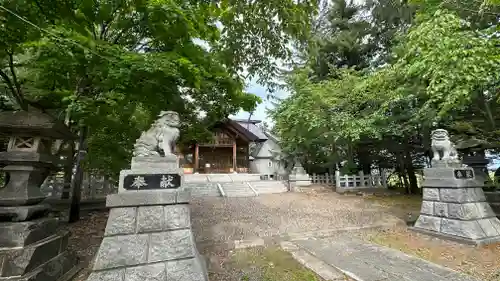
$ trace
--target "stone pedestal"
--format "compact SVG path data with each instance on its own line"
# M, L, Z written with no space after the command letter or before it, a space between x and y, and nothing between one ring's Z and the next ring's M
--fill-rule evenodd
M310 177L306 172L304 169L300 164L296 164L293 169L291 174L289 178L291 183L293 187L307 187L312 185L312 183Z
M465 243L478 245L492 243L500 241L500 221L496 218L495 214L487 202L482 188L484 183L482 178L477 179L472 168L465 168L458 164L449 164L443 163L424 170L423 199L420 216L412 229L424 233Z
M0 226L0 262L3 266L0 269L0 280L4 281L11 280L42 281L59 280L64 276L71 276L76 273L79 267L74 267L78 260L73 254L67 251L69 233L65 231L56 231L58 224L57 218L43 218L36 220L23 222L1 223Z
M181 180L171 186L162 181L175 173L182 177L182 172L173 158L169 159L149 157L140 158L136 157L132 162L132 170L121 171L119 194L108 195L106 204L110 211L104 237L97 254L92 272L87 281L209 281L205 263L197 250L191 227L190 211L189 207L190 191L183 188ZM146 184L136 190L130 188L131 184L127 182L127 177L142 177L141 183Z

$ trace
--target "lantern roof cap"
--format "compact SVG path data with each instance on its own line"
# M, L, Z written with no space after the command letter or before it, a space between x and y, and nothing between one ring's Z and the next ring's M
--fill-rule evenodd
M0 135L38 136L53 139L75 139L76 137L69 129L67 126L50 115L33 108L30 108L26 111L22 110L16 111L6 111L0 112Z

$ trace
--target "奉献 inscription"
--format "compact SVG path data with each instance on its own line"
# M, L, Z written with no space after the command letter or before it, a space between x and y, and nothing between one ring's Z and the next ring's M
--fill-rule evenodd
M454 175L456 179L473 179L474 177L473 170L467 169L455 169L454 171Z
M125 177L123 183L123 187L128 190L134 190L157 189L175 189L180 187L181 183L181 178L179 174L132 174Z

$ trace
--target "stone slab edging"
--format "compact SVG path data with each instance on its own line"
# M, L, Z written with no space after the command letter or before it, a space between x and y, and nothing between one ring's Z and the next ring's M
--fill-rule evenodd
M275 235L250 239L232 240L214 244L217 246L221 247L225 250L243 249L253 247L278 245L283 241L290 241L306 239L311 237L324 238L331 237L338 233L344 232L364 230L372 230L396 227L406 225L399 221L398 223L386 223L366 225L357 226L313 231L289 233L279 235ZM213 241L207 240L196 241L197 245L203 245L205 244L213 246L214 245Z
M251 182L245 182L248 187L252 190L255 195L255 196L259 196L259 194L255 188L249 183Z
M317 274L325 280L334 281L341 281L345 280L345 275L357 281L366 281L361 279L353 273L341 269L337 267L326 263L313 255L306 250L298 247L292 241L308 239L313 237L320 238L327 238L339 233L353 231L382 229L387 228L391 228L404 224L399 222L397 223L386 223L365 225L323 230L302 232L289 233L280 235L275 235L261 238L226 241L222 246L227 250L231 250L244 249L254 247L278 246L287 251L300 263Z
M410 255L395 249L372 243L367 243L358 239L353 239L350 241L358 241L366 246L367 253L374 248L378 248L378 253L383 255L379 257L383 260L383 256L389 252L393 255L393 260L414 260L410 263L411 267L419 268L432 273L432 277L428 276L425 278L421 275L415 279L412 278L404 280L422 280L429 281L436 280L443 281L441 280L480 281L478 279L472 276L456 271L444 266L428 261L417 256ZM381 276L387 274L382 274L376 277L372 275L370 277L366 277L365 269L370 268L369 264L365 264L366 268L358 268L357 272L350 271L345 268L350 266L335 265L330 262L323 261L324 263L356 281L389 280L398 280L391 276ZM291 246L284 249L291 253L296 249L302 250L313 256L317 259L320 259L315 250L312 250L307 246L299 244L307 240L290 242ZM401 269L408 270L407 266L403 266L398 268L400 270L390 271L397 275L401 274ZM359 256L355 256L351 259L358 260ZM373 256L371 260L377 260L377 257ZM358 276L356 273L360 275L365 275L365 277ZM366 251L362 251L364 256L365 252ZM318 274L320 274L317 271L313 270ZM361 254L359 250L357 254ZM432 270L428 271L430 267ZM329 250L334 250L333 248ZM299 259L298 261L302 263ZM378 267L373 267L378 269Z
M498 242L498 238L492 237L494 238L489 238L474 240L463 238L458 236L450 235L444 233L440 233L424 229L417 228L413 227L409 227L410 230L427 235L441 239L445 239L462 244L480 247L486 245Z
M217 185L217 189L218 189L221 196L222 197L226 197L225 191L223 189L220 183L215 184Z
M319 261L323 264L327 266L326 270L330 269L327 274L341 274L350 278L356 281L366 281L352 272L348 271L334 265L328 264L322 261L307 250L301 248L291 242L292 246L288 246L288 248L283 248L287 251L292 254L295 258L294 253L301 250L308 256L313 257L308 260L302 259L296 259L300 263L314 272L327 280L323 275L321 275L322 270L316 266L312 265L311 262ZM342 279L334 279L331 281L342 280L346 280L342 276ZM296 251L291 247L294 247L299 250Z
M302 249L293 243L288 241L284 241L280 243L280 247L284 250L288 252L300 263L307 268L311 270L325 280L332 281L345 281L345 274L341 273L337 268L330 265L321 260Z

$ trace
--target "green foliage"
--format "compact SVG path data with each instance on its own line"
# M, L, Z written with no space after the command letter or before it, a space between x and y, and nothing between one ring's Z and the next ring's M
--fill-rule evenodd
M498 81L500 64L499 56L500 52L496 45L498 41L494 34L495 30L488 29L479 31L467 29L468 23L463 21L455 15L439 10L428 20L424 21L408 33L406 42L400 46L398 59L394 67L398 73L403 73L403 78L408 81L414 81L426 86L424 97L426 101L420 111L421 117L432 112L437 112L440 117L447 114L452 110L467 106L477 98L483 91L492 89Z
M309 17L315 12L316 1L145 1L93 1L26 0L22 1L3 1L1 5L0 73L6 96L24 109L28 104L52 113L71 124L76 132L82 126L89 127L87 167L113 176L128 165L132 146L140 131L146 129L161 110L176 110L183 120L182 147L207 137L207 129L211 124L241 110L252 111L262 99L244 91L244 79L240 71L246 66L249 75L259 74L264 82L269 80L276 67L275 59L287 59L290 55L288 43L293 40L307 45Z
M352 163L357 162L358 166L382 161L413 174L413 162L421 165L424 161L419 160L429 148L429 133L435 121L449 130L458 138L475 136L492 144L498 143L497 114L499 96L498 85L500 69L498 39L495 26L485 26L478 18L470 17L467 21L455 9L433 9L433 3L420 3L419 13L411 28L401 25L401 36L394 32L386 37L393 37L394 43L384 66L373 68L362 62L364 57L358 52L351 61L339 59L343 53L339 49L321 50L327 59L334 56L339 65L329 64L332 68L329 78L319 81L310 73L319 74L317 68L299 67L288 76L287 84L292 94L278 104L272 115L276 125L275 130L288 153L305 156L308 163L312 165L323 163L331 167L346 162L342 166L352 169ZM344 23L345 30L339 29L325 40L332 43L345 32L353 33L357 28L352 21L346 21L352 26L346 26L342 16L336 23ZM379 23L375 23L375 30L385 30ZM319 56L311 55L309 59L315 63ZM496 7L484 14L494 13Z
M413 18L414 8L405 1L383 0L371 0L361 4L346 0L335 0L328 3L316 21L314 33L314 48L309 49L308 60L312 72L312 76L319 80L329 78L338 78L337 70L346 67L361 70L380 66L388 60L388 55L397 35L407 30Z

